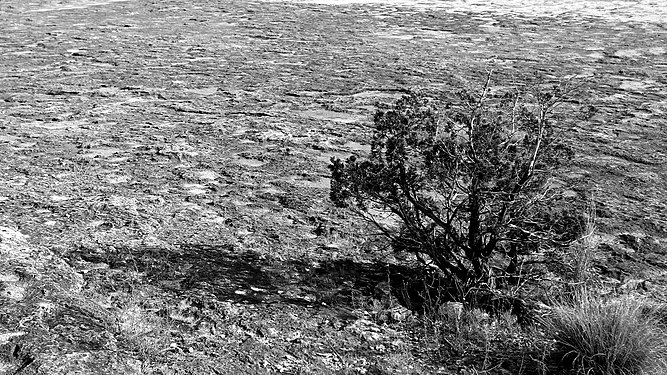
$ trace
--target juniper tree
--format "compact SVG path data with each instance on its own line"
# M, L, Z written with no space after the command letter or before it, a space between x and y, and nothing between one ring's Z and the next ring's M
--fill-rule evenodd
M479 95L461 90L448 99L437 99L416 93L407 95L385 110L378 110L374 117L374 131L369 158L362 159L352 156L346 160L332 158L332 178L330 196L335 204L352 208L390 240L395 250L412 253L425 262L432 263L447 274L467 283L488 281L494 274L490 261L500 259L503 273L516 274L518 265L524 256L535 253L543 247L566 242L575 238L580 232L583 224L576 212L555 203L564 198L553 178L555 171L573 158L573 151L558 135L552 115L554 109L563 99L563 92L558 86L547 92L536 90L516 90L491 95L489 76Z

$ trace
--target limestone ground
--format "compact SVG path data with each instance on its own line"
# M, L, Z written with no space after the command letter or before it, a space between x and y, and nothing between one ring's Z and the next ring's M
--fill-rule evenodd
M18 263L4 251L0 272L6 313L0 313L0 344L7 349L0 371L66 373L76 367L88 371L164 373L455 373L464 367L454 359L438 362L428 357L412 320L386 298L388 266L373 262L393 260L347 212L333 208L328 201L328 159L369 152L370 120L377 103L390 103L411 87L445 91L457 84L473 85L490 68L498 70L498 86L540 79L549 83L573 76L582 84L577 102L571 102L561 128L577 147L577 164L562 177L565 184L593 189L602 244L596 267L610 286L639 286L657 300L664 294L667 244L666 173L667 31L660 4L651 12L650 1L590 1L576 12L561 12L553 5L511 9L500 1L427 7L408 3L345 3L226 1L9 1L0 5L0 224L29 236L25 243L10 231L6 241L26 250L33 262ZM63 293L37 292L60 285L41 276L50 266L66 281ZM382 313L395 308L400 320L383 319ZM123 371L104 363L121 363Z

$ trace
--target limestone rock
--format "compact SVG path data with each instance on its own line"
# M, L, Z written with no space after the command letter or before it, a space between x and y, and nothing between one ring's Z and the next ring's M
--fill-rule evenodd
M131 374L140 373L140 363L132 358L124 358L117 350L115 334L116 326L114 314L82 296L83 278L61 259L48 249L31 245L23 234L10 228L0 226L0 303L3 307L0 316L0 373L15 374Z

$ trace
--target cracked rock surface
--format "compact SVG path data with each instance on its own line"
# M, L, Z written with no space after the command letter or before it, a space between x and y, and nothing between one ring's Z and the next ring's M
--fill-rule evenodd
M462 86L478 87L487 69L496 69L495 85L502 88L521 82L573 80L581 85L577 97L563 106L559 126L578 152L574 165L561 176L562 184L593 191L601 249L593 265L613 287L638 290L662 301L667 293L667 6L653 0L296 0L292 1L216 0L1 0L0 5L0 327L0 373L55 374L187 374L300 372L305 373L438 373L457 373L445 364L424 361L422 337L398 326L409 323L411 314L383 305L373 291L387 279L383 269L372 268L373 254L392 260L354 217L328 204L330 157L365 156L370 150L372 116L377 106L393 102L412 87L438 93Z

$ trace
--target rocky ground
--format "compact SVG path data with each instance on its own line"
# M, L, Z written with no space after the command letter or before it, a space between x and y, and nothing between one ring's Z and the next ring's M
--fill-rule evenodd
M489 68L497 71L496 87L540 79L549 83L571 78L580 87L576 99L568 103L561 127L577 148L576 163L562 178L575 189L593 190L601 245L595 267L611 288L636 288L660 301L667 282L667 46L667 6L652 0L421 1L190 1L5 0L0 3L0 194L0 374L153 374L342 373L346 374L463 373L472 367L458 358L433 357L418 318L387 296L393 291L387 277L392 256L371 239L353 217L328 203L328 160L367 152L375 104L392 102L410 87L439 92L463 85L474 86ZM498 358L494 372L510 371Z

